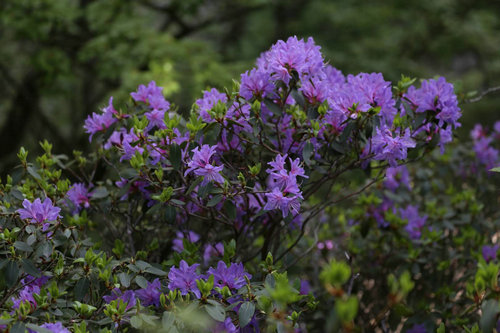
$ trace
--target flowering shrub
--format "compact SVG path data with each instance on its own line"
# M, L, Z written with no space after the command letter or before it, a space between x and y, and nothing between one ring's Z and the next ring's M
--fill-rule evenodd
M498 153L492 145L499 138L478 127L473 132L473 148L465 145L444 149L451 142L461 114L453 86L443 78L417 81L403 76L394 86L377 73L346 76L326 62L312 38L303 41L293 37L275 44L257 60L256 67L244 73L229 91L208 90L196 101L187 120L178 115L155 82L139 86L128 105L115 106L111 97L108 106L88 117L84 127L95 150L88 157L75 150L73 158L54 154L48 141L41 144L46 153L30 163L23 148L18 154L22 165L0 186L1 210L2 285L0 326L12 332L127 331L199 332L291 332L375 329L433 330L439 323L453 328L471 327L483 312L482 327L490 327L499 311L496 301L497 277L495 222L498 216L490 203L495 176L486 170L498 165ZM484 180L484 189L475 182Z

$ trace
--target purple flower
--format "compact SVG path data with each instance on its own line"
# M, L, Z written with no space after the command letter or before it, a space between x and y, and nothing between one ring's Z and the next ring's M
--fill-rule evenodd
M160 307L161 284L158 278L153 281L154 282L149 282L146 288L135 291L135 295L139 298L143 306L155 305L156 307Z
M470 133L471 138L475 141L480 139L484 137L486 137L486 131L481 124L476 124ZM496 122L499 123L500 123L500 122Z
M32 203L26 199L23 202L23 209L18 209L16 212L20 214L20 219L29 219L33 223L35 222L40 224L44 224L44 227L46 227L44 223L46 221L54 221L61 217L59 213L61 209L53 205L51 200L47 197L42 204L41 200L38 198Z
M192 150L193 154L192 160L188 164L188 168L185 173L185 176L191 172L198 176L204 176L204 183L211 181L213 181L221 184L224 183L224 179L220 173L223 169L223 166L217 166L210 164L210 159L216 152L216 146L203 145L200 151L199 146Z
M496 133L500 133L500 121L496 121L494 125L494 130Z
M46 323L40 326L41 327L46 329L54 333L71 333L68 329L63 326L61 322L57 322L53 323Z
M489 262L496 259L497 258L497 254L499 247L499 245L490 246L486 245L485 244L482 248L482 255L485 261L488 262Z
M214 329L211 331L214 333L236 333L240 332L240 328L239 330L233 323L230 317L227 317L224 322L218 322Z
M166 127L164 120L165 112L164 110L152 110L154 111L146 112L145 115L148 120L148 125L146 129L148 131L155 127L155 126L160 129L165 129Z
M102 109L103 114L94 113L85 120L84 128L86 129L86 133L90 134L89 141L91 141L94 134L100 131L105 130L111 126L116 120L114 116L117 112L112 105L113 101L113 97L110 97L108 107Z
M342 88L338 90L328 99L330 107L338 114L342 114L347 118L357 119L359 113L364 113L371 109L370 105L365 98L360 96L358 92L352 89L353 88L346 83Z
M320 74L324 66L323 56L320 51L320 47L315 44L312 38L308 38L307 42L294 36L288 38L286 42L280 40L272 46L270 50L264 54L258 62L259 68L265 70L276 80L280 80L288 84L292 76L292 72L295 71L299 74L299 78L303 80L307 77L311 77L315 75Z
M278 154L274 160L267 164L272 167L265 170L269 175L269 186L271 189L270 193L266 193L267 201L264 207L265 210L281 209L284 218L291 212L298 215L300 206L300 200L303 199L301 192L297 184L297 176L308 178L305 174L304 169L300 165L300 160L298 159L293 160L289 158L291 169L289 172L285 167L285 163L287 155L282 156Z
M150 97L153 96L162 96L162 89L164 88L160 87L156 86L156 85L155 81L151 81L148 85L147 87L144 85L139 85L137 92L133 92L130 94L135 101L139 102L139 101L147 103L151 103Z
M198 299L202 296L197 286L196 281L202 277L195 272L199 264L194 264L190 266L183 260L180 261L179 268L172 267L169 272L168 277L169 281L168 288L172 290L176 289L180 290L182 295L186 295L188 292L192 292Z
M242 287L246 284L245 276L250 280L252 276L245 271L242 263L231 263L230 267L227 267L223 261L219 261L216 269L210 267L207 272L207 276L214 275L214 285L218 287L222 288L226 286L231 289L238 289Z
M210 90L203 92L203 98L196 100L196 104L199 108L200 115L205 122L212 122L214 121L208 112L220 102L225 103L227 102L227 98L226 94L220 93L217 89L213 88Z
M66 195L67 195L68 199L76 206L75 212L78 212L79 210L82 206L86 208L90 207L90 202L89 204L90 197L90 193L89 195L88 188L82 183L75 183L68 191Z
M384 182L384 186L390 190L394 190L398 188L401 184L411 190L409 173L407 167L404 165L396 167L391 167L387 168L386 173L386 177Z
M323 103L327 98L329 94L330 88L330 84L327 80L323 80L317 77L314 77L307 80L303 81L300 89L310 104L315 105Z
M216 244L215 245L215 246L208 244L206 245L204 250L203 259L205 264L208 263L211 258L216 257L222 257L224 254L224 245L220 242Z
M490 146L492 139L491 137L483 137L474 142L474 146L473 149L476 155L476 157L481 164L485 165L488 170L496 166L499 162L499 151L496 149Z
M397 160L402 160L407 158L407 148L414 148L416 145L415 141L411 138L409 129L406 129L405 134L402 136L397 135L393 137L393 133L384 125L382 125L376 129L376 135L372 139L372 146L371 144L372 152L376 155L372 158L376 160L387 160L389 164L393 167L397 166Z
M111 295L109 295L103 296L104 301L109 304L110 303L114 300L119 300L123 301L124 304L126 304L126 311L130 310L130 309L136 305L136 300L134 291L130 290L125 290L127 291L123 292L118 288L114 288L111 292Z
M427 333L427 330L423 324L415 324L410 329L405 332L409 333Z
M300 292L299 290L300 295L307 295L311 292L311 288L310 283L306 280L301 280L300 283Z
M178 231L176 234L177 238L173 240L173 245L172 249L177 252L181 253L184 249L183 243L184 235L182 232ZM190 230L187 234L187 240L192 243L196 243L200 238L200 236L196 233Z
M408 222L405 228L409 235L411 239L417 239L421 237L421 231L423 228L427 219L427 215L419 216L417 207L412 205L408 205L405 209L400 209L401 218L407 220Z
M324 72L325 79L328 83L328 85L334 89L343 85L346 81L346 79L342 72L334 67L328 64L323 68L323 74Z
M23 285L22 289L19 292L18 297L12 297L11 299L13 303L12 309L18 309L22 302L28 302L34 310L36 308L37 304L35 300L33 295L40 294L40 288L50 279L46 275L39 278L31 277L33 276L29 276L19 282Z
M458 120L461 116L461 112L458 106L458 101L452 84L447 82L445 78L441 77L437 80L432 79L423 81L420 89L416 89L412 87L408 88L408 93L403 96L407 97L416 109L416 112L435 111L437 112L436 118L440 121L438 126L442 126L445 122L456 128L460 126Z
M242 74L241 73L240 95L249 101L254 96L258 99L260 99L273 94L274 89L274 85L271 83L269 74L262 70L254 68L250 72L248 71Z
M395 105L395 101L392 97L391 82L385 81L381 73L361 73L355 76L351 75L347 77L348 84L351 88L351 94L356 95L361 104L368 104L372 107L380 107L380 116L384 119L386 123L391 124L397 112Z

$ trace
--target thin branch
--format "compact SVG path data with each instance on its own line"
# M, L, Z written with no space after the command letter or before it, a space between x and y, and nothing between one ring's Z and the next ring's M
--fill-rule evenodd
M465 103L474 103L479 101L485 96L488 94L495 92L500 91L500 86L495 86L497 87L493 87L489 88L481 93L480 95L474 98L466 100Z

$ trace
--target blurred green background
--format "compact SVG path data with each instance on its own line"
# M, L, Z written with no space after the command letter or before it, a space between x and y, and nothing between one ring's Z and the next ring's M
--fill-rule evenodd
M56 152L70 154L73 149L87 150L88 138L82 127L85 118L106 104L110 95L115 96L115 107L129 101L128 94L139 84L155 80L164 88L167 98L186 113L204 88L230 86L233 78L253 66L255 59L278 39L284 39L291 35L314 38L332 64L345 73L382 72L388 80L397 81L401 74L422 78L443 75L454 82L459 91L480 91L500 85L500 1L494 0L223 0L216 1L182 0L0 0L0 174L4 174L16 164L16 153L22 144L36 155L39 140L46 138L54 144ZM500 116L500 93L492 93L479 102L464 105L463 126L459 134L464 137L475 122L490 124Z

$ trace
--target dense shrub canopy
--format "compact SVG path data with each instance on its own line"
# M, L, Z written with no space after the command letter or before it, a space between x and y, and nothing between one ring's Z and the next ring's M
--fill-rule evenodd
M476 126L469 142L451 143L462 114L453 85L442 77L418 80L403 76L395 85L378 73L345 74L328 64L315 40L292 37L275 43L257 59L255 67L243 73L230 90L208 89L193 105L189 118L180 117L174 104L166 100L162 88L153 81L131 93L128 103L117 105L111 96L107 106L89 116L83 125L94 151L88 155L75 150L72 157L55 154L47 140L40 144L45 153L32 162L23 147L18 154L21 164L1 185L1 286L0 303L2 328L16 333L24 330L62 332L110 331L221 332L391 331L478 330L491 331L498 315L497 212L496 175L488 170L499 165L498 144L500 124L491 129Z

